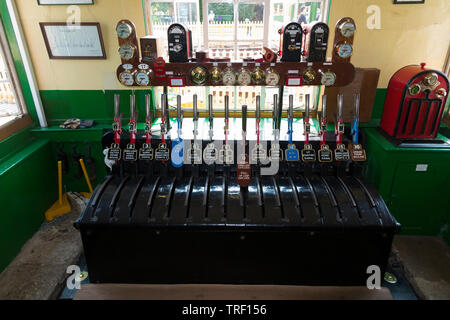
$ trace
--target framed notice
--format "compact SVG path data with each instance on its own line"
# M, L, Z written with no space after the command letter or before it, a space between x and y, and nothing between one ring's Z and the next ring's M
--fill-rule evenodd
M59 23L45 23L41 22L40 26L48 53L50 59L106 59L106 55L100 26L100 23L80 23L80 25L69 25L65 22Z
M76 5L93 4L94 2L94 0L37 0L39 5Z
M425 0L394 0L393 4L424 4L425 2Z

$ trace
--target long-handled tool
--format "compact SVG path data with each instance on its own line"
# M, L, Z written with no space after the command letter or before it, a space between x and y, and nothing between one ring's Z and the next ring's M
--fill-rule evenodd
M184 163L184 143L181 137L182 133L182 126L183 118L181 102L181 97L179 94L177 97L177 139L173 139L172 142L172 152L171 161L173 166L177 168L180 168Z
M123 114L120 114L120 95L116 94L114 96L114 122L112 126L114 133L114 141L108 149L107 155L107 159L115 161L118 163L121 159L122 155L122 151L120 147L122 130L122 124L121 126L122 118Z
M256 138L257 136L256 144L254 148L251 153L252 163L254 163L258 164L258 162L262 161L262 162L266 160L267 156L266 150L264 148L260 141L261 135L260 127L261 115L260 97L258 94L256 97L256 108L255 112L256 122Z
M320 149L318 153L319 155L319 162L324 163L329 163L333 161L333 154L330 149L328 144L326 144L327 121L327 115L326 117L327 107L327 96L323 94L322 99L322 115L320 121L321 125L319 126L321 127L320 134L321 138L320 143Z
M91 196L93 192L93 190L87 171L84 162L85 161L81 158L79 161L85 178L87 184L89 189L89 193L85 192L81 192L81 193L85 198L89 199Z
M225 142L223 146L221 151L220 160L225 164L232 164L234 159L234 155L232 150L229 144L228 138L229 130L229 96L225 94L224 101L224 132Z
M316 153L309 141L309 136L311 131L310 126L311 128L310 121L310 95L306 93L305 107L305 111L303 119L304 125L304 131L305 139L304 148L301 152L303 162L308 163L315 162L316 160Z
M146 140L139 151L139 159L149 161L153 160L154 157L154 153L151 142L152 136L152 127L153 117L151 109L151 97L148 93L145 97L146 105L146 111L145 130Z
M276 161L278 162L283 160L283 156L284 154L281 149L280 146L279 142L280 138L280 134L279 127L277 127L278 107L278 95L274 93L273 100L273 110L272 114L273 126L272 125L273 133L273 141L271 141L271 148L269 152L269 155L270 161Z
M350 160L350 154L348 150L343 142L343 136L345 129L345 127L343 119L343 94L338 94L338 111L336 127L336 142L335 157L336 161L339 161L344 162Z
M53 204L51 208L50 208L45 212L45 216L48 221L52 221L56 216L61 216L70 212L71 211L71 207L67 197L66 193L62 194L62 162L58 160L58 183L59 199Z
M204 156L203 156L205 161L208 166L208 174L211 176L215 175L214 174L215 166L213 165L217 162L219 155L219 153L215 146L214 142L213 141L214 134L213 125L214 121L213 114L213 97L211 93L208 97L209 119L209 142L206 146L204 150Z
M290 95L289 98L288 120L288 135L289 137L288 146L285 152L286 154L286 161L290 161L291 162L295 161L299 161L299 151L296 146L293 142L293 95Z
M360 94L358 93L354 95L355 111L353 123L351 132L353 136L352 141L353 143L350 145L351 157L353 161L360 162L366 161L366 153L363 147L359 142L359 120L360 98Z
M237 166L237 178L238 182L241 187L246 188L250 184L251 178L251 167L249 163L249 157L246 151L246 142L247 120L247 105L243 105L242 108L242 153L238 156L240 156Z

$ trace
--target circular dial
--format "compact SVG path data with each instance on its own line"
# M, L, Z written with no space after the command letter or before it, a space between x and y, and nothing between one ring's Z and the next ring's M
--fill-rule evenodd
M133 59L135 55L136 49L133 45L127 44L123 45L119 48L119 53L122 59L125 60L129 60Z
M438 79L438 75L435 73L430 73L425 76L423 81L426 86L432 86L437 83Z
M273 86L279 85L278 84L280 80L280 76L274 69L270 68L266 71L265 79L266 85Z
M210 73L211 75L211 81L214 83L218 83L222 78L222 73L218 67L213 67Z
M252 78L251 74L248 70L242 69L239 73L237 79L238 84L242 86L247 86L251 84L251 80Z
M149 86L150 82L150 72L145 70L140 70L142 71L137 72L135 76L135 82L140 86Z
M224 71L223 76L223 84L228 86L233 85L235 84L236 80L236 76L234 72L231 68L228 68Z
M417 95L421 90L421 89L420 85L416 84L412 84L414 85L411 85L408 89L409 94L412 95Z
M178 53L182 51L183 47L183 45L179 43L178 43L174 45L173 48L174 52Z
M256 68L252 73L252 78L254 82L254 83L259 84L263 82L264 82L265 75L261 68L257 67Z
M347 38L353 36L356 30L356 27L354 23L350 21L344 21L339 27L340 33L341 31L342 36L347 37Z
M116 28L116 30L118 37L122 39L126 39L129 38L132 33L132 27L127 23L119 23Z
M437 98L442 99L447 95L447 91L443 88L440 88L436 90L435 94Z
M352 55L353 51L353 48L351 44L345 43L338 43L336 46L336 52L339 57L344 59L348 58Z
M309 69L306 69L302 76L303 76L304 81L308 83L314 81L316 76L316 75L315 71L311 68L307 68Z
M206 68L198 66L198 67L193 68L191 72L191 76L192 82L198 85L201 85L205 83L207 79L208 73L206 69Z
M128 86L132 86L134 83L134 78L133 73L129 70L127 70L120 73L119 78L120 81L123 85Z
M322 85L327 86L331 86L335 84L336 79L336 75L334 72L330 71L325 71L327 72L321 72L322 75L321 80Z

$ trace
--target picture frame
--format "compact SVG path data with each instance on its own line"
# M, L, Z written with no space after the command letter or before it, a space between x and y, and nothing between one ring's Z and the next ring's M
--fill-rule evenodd
M393 4L424 4L425 2L425 0L393 0Z
M90 5L94 4L94 0L37 0L39 6L40 5Z
M100 24L96 22L89 22L81 23L78 25L69 25L65 22L39 22L48 54L50 59L66 59L75 60L106 59L106 54Z

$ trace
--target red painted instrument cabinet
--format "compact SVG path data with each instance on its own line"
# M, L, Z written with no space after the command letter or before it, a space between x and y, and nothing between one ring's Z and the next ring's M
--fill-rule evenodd
M446 103L449 86L449 80L441 71L426 69L424 62L420 65L411 65L402 68L395 73L390 80L382 117L380 126L382 130L391 136L397 139L433 139L436 137Z

